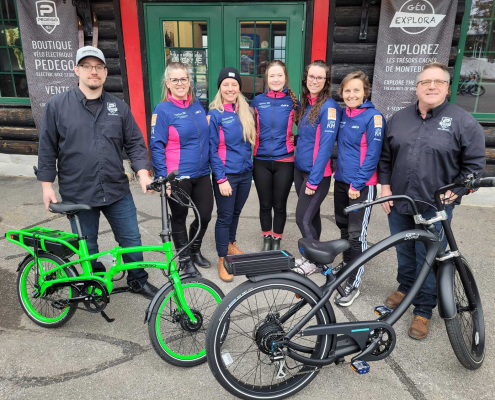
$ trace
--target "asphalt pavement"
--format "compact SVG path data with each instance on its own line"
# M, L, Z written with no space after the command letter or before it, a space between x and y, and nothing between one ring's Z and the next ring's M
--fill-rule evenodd
M148 328L143 322L145 310L149 302L140 296L128 293L115 295L105 311L116 321L108 324L100 315L80 311L64 326L58 329L44 329L31 322L21 309L16 292L17 266L24 256L22 249L6 241L4 235L7 230L38 226L68 230L70 225L65 217L47 212L42 205L40 184L33 178L0 176L0 399L167 399L174 398L228 399L233 398L213 378L207 364L189 369L181 369L167 364L153 351L148 334ZM411 308L394 327L397 334L396 348L388 359L371 364L370 374L357 375L348 364L324 368L313 382L293 399L494 399L495 388L495 297L492 290L495 285L495 189L485 189L466 198L464 204L455 209L453 226L460 250L469 261L477 279L483 302L487 337L486 360L478 371L467 371L457 360L450 345L444 324L435 311L429 336L423 342L408 338L407 330L412 317ZM361 287L361 295L349 309L334 307L338 322L374 319L373 309L397 288L395 252L392 248L367 264ZM160 227L159 195L142 194L137 183L130 183L136 204L143 244L158 244ZM259 251L261 244L257 195L253 184L249 199L241 215L238 234L238 246L246 252ZM216 271L216 256L214 238L215 214L204 241L203 254L215 265L210 269L201 271L204 277L216 282L226 293L245 279L237 276L232 284L221 282ZM295 222L296 193L292 191L289 198L288 219L282 247L298 257L297 242L300 234ZM336 239L340 235L334 221L333 200L331 194L322 205L323 229L322 240ZM385 214L377 206L372 215L368 238L371 245L389 235ZM107 221L102 217L99 236L100 250L109 249L116 245ZM152 270L149 280L159 287L166 282L160 271ZM311 279L323 284L323 277L312 275ZM158 260L160 255L154 254L146 258Z

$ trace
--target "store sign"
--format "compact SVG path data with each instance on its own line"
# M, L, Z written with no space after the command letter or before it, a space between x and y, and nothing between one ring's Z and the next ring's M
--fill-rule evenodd
M50 97L68 90L78 85L78 79L74 72L76 54L78 47L78 38L76 8L70 2L59 0L52 1L44 0L34 2L17 0L17 5L25 65L33 116L39 130L45 104Z
M422 71L424 65L433 62L448 64L455 22L457 2L446 0L382 0L381 5L381 11L372 92L372 100L376 108L384 114L387 119L397 111L412 104L416 101L415 88L415 76Z

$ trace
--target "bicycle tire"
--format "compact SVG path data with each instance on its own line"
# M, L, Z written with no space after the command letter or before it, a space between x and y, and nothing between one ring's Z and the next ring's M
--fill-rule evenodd
M463 263L468 277L471 288L476 298L477 310L471 313L469 310L469 305L461 279L457 269L455 270L454 291L454 296L458 313L456 317L444 320L446 327L448 336L454 352L460 363L466 368L472 370L478 369L483 364L485 353L485 327L483 310L479 293L473 273L466 260L462 258Z
M42 297L35 299L32 295L35 291L36 286L33 280L35 272L34 267L34 257L31 256L26 258L20 266L17 281L17 291L19 300L23 310L32 321L38 325L47 328L57 328L67 323L72 317L77 309L77 304L72 304L61 310L54 308L52 305L53 300L67 299L72 297L73 291L70 287L63 287L52 290L48 289ZM56 255L49 253L40 253L38 257L42 267L45 271L66 263L66 262ZM75 277L78 275L76 270L70 266L56 272L50 279L65 277Z
M274 335L283 335L300 319L295 317L301 311L301 319L321 298L305 286L297 282L283 279L271 279L258 282L247 281L235 288L228 294L214 313L207 335L206 344L208 364L216 380L231 394L242 399L282 399L295 394L308 385L320 371L286 357L282 365L270 360L267 354L267 346L273 346ZM326 357L334 344L333 335L312 336L304 338L297 335L290 341L314 350L310 357L321 359ZM279 311L292 309L293 306L297 311L283 323L289 325L269 326L273 321L269 315L275 310L275 318ZM334 322L324 306L305 326ZM279 307L270 305L269 297L273 297L274 303L279 294L282 302ZM247 373L254 370L254 382L250 382L252 374L246 378ZM227 335L224 332L223 325L230 324ZM303 299L307 302L298 309L298 304ZM252 361L260 366L258 375L258 365L253 368ZM242 326L247 326L246 332L242 332ZM288 295L280 294L284 290ZM287 380L281 381L288 375ZM259 374L259 383L256 382ZM313 347L309 347L308 341Z
M207 328L214 310L224 297L222 290L212 282L206 279L197 277L183 279L181 283L184 297L192 311L200 313L201 327L192 327L186 315L178 312L174 296L175 290L173 285L162 293L151 310L152 316L148 325L150 339L155 350L161 358L171 365L182 367L193 367L206 361L205 337Z
M472 86L469 92L472 96L481 96L485 94L485 88L482 86L478 84L476 84Z

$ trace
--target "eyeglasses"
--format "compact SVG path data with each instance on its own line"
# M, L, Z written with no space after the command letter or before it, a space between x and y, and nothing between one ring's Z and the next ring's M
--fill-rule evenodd
M417 85L420 85L424 87L428 87L431 86L432 81L436 87L442 87L449 83L448 81L442 80L437 80L439 79L434 80L428 79L430 80L423 80L418 82Z
M85 64L83 65L82 65L77 66L83 69L83 70L87 72L91 72L94 67L97 72L100 72L104 71L105 67L105 66L100 64L100 65L93 66L89 64Z
M319 83L323 82L326 78L327 77L317 77L310 75L309 74L307 78L309 82L310 81L315 81L315 80Z
M179 82L184 85L188 83L189 82L189 78L185 77L181 78L172 78L168 81L174 85L178 85L179 83Z

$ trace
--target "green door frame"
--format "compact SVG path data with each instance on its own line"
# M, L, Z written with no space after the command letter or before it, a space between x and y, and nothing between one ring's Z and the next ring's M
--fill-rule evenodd
M304 63L304 18L306 10L304 3L229 3L218 3L144 3L144 15L150 90L151 110L161 101L163 72L165 67L164 38L162 25L163 21L207 21L208 27L208 72L209 100L212 101L215 94L216 82L219 71L224 66L234 66L239 70L240 58L236 56L240 48L240 33L239 20L287 20L286 38L292 49L299 48L301 57L297 57L297 53L286 48L286 64L294 85L293 90L298 96L300 89L300 84ZM235 38L231 35L223 35L228 29L232 32L236 32ZM240 7L242 17L238 17Z
M457 91L459 83L461 69L464 55L467 33L469 28L470 14L472 4L472 0L466 0L465 5L465 11L462 22L461 29L460 37L458 47L458 52L455 65L454 74L451 88L452 92L450 100L450 103L455 104L457 97ZM471 113L477 120L484 121L495 121L495 113ZM492 15L491 18L493 19L495 15L495 6L492 11ZM495 23L493 22L494 26L495 28ZM477 105L478 98L476 102ZM488 43L487 46L488 49Z

